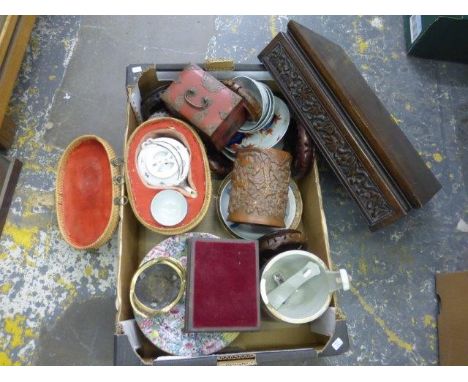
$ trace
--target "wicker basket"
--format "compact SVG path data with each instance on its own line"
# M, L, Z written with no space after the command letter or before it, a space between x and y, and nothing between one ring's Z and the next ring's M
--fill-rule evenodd
M207 156L202 142L195 130L183 121L174 118L164 117L151 119L143 123L135 130L126 143L125 154L125 181L129 200L134 213L139 222L148 229L161 234L168 235L182 234L191 230L195 227L202 221L206 214L211 201L212 188L210 171ZM135 148L144 140L141 138L143 131L146 138L149 135L158 133L158 124L172 124L176 127L178 131L189 137L195 146L203 164L204 180L204 190L199 189L197 198L203 198L201 205L190 219L185 219L179 224L173 227L166 227L159 224L152 218L144 218L140 212L143 204L137 205L136 197L137 197L135 188L138 183L143 184L142 180L135 174L134 164L136 161L137 152ZM146 188L145 192L152 192L151 196L153 197L161 190ZM144 206L150 208L149 201Z
M73 247L79 249L96 249L100 247L108 241L109 241L118 223L118 196L120 192L120 186L118 181L120 174L119 169L115 161L116 157L114 151L106 141L94 135L85 135L77 138L71 142L64 152L59 162L57 172L56 201L56 210L59 229L65 241ZM104 229L102 230L97 230L95 239L85 243L79 242L76 236L76 232L72 232L75 228L68 224L67 226L67 214L73 213L69 208L69 204L65 201L66 197L64 193L66 177L66 172L70 166L70 157L73 153L81 145L89 141L95 141L99 143L105 151L109 162L111 179L110 180L112 197L110 201L112 204L110 207L110 215ZM83 175L84 181L95 181L95 179L86 179L90 174L85 172ZM93 226L92 217L90 217L90 226ZM89 198L92 204L93 198Z

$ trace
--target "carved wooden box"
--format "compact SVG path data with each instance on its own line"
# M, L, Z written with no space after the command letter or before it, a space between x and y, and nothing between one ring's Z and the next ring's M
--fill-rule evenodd
M367 220L371 230L379 229L406 215L411 208L419 208L432 198L441 186L375 94L342 48L294 21L290 21L286 33L279 33L260 54L259 58L277 82L283 94L296 115L304 125L321 153L358 205Z

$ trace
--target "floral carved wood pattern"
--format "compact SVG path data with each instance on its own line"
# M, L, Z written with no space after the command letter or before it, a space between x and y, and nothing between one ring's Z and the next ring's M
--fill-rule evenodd
M284 226L284 219L286 211L288 189L290 178L290 170L291 156L286 152L272 149L268 150L264 150L253 148L240 150L234 163L234 169L232 173L232 178L233 186L229 203L229 210L230 216L240 216L247 219L261 217L266 223L271 221L271 225L279 226ZM251 221L242 221L248 223Z
M350 190L361 206L367 218L373 224L393 213L393 209L388 203L378 187L369 175L354 151L331 119L300 71L281 44L277 44L274 48L267 53L262 59L270 71L274 73L274 77L278 79L283 88L294 101L296 105L300 110L302 115L306 117L308 125L311 129L314 137L325 149L336 169L342 176Z

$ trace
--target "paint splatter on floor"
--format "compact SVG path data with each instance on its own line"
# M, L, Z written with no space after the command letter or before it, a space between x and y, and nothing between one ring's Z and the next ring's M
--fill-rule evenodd
M380 327L383 331L387 337L389 343L391 343L408 352L413 359L415 364L424 364L424 359L418 354L415 351L414 345L409 343L403 339L394 330L390 329L385 321L380 317L376 313L374 308L368 303L365 300L357 290L356 288L352 287L351 291L357 298L359 302L363 308L375 321Z
M10 104L10 113L18 127L16 141L8 154L23 161L23 167L7 221L4 228L0 243L0 327L3 333L1 340L0 365L33 364L38 335L42 325L51 325L77 298L112 293L114 286L114 258L116 253L115 240L94 253L74 251L61 239L56 221L54 202L55 169L62 150L46 144L43 138L49 110L58 86L57 79L63 77L75 45L80 18L65 18L52 20L46 17L39 17L31 39L31 44L26 54L16 88ZM39 69L46 62L57 70L53 75ZM83 271L90 266L99 276Z

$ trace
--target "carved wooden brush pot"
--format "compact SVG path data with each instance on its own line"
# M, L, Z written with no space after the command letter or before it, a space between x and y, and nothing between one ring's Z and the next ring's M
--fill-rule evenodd
M246 148L238 151L232 174L232 191L230 196L228 220L239 223L257 224L282 228L286 226L284 221L286 210L290 172L291 155L287 152L275 149Z

